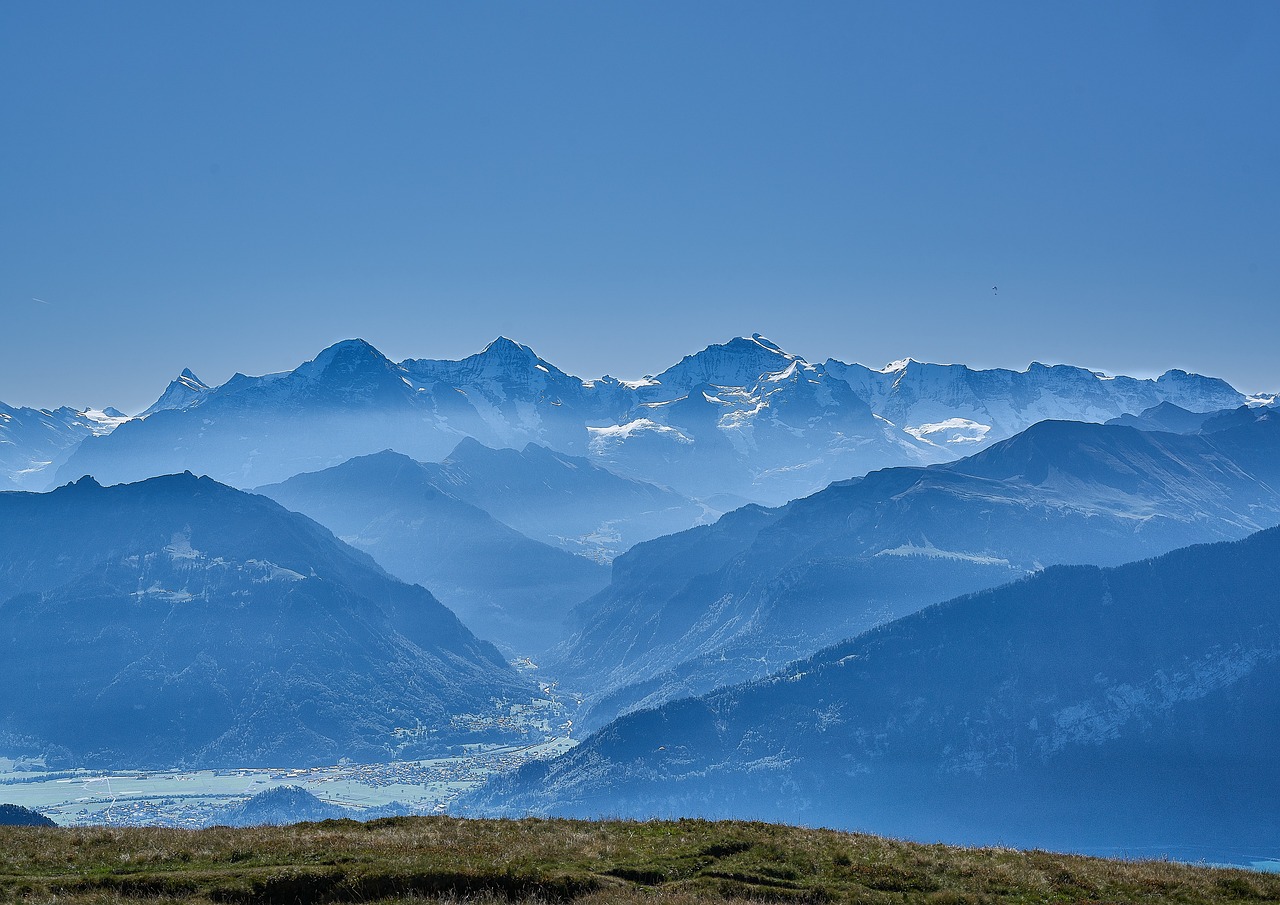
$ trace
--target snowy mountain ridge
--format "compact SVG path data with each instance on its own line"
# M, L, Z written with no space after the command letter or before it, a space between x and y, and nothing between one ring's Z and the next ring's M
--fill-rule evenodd
M0 401L0 490L34 489L47 483L50 467L56 467L85 437L106 435L129 417L111 407L101 410L89 408L79 410L66 406L50 410L8 406Z
M1173 370L1154 380L1108 376L1074 366L1032 364L1025 372L928 364L905 359L878 370L831 359L818 365L783 349L758 333L713 345L643 380L580 379L556 367L528 347L503 336L461 361L418 359L393 362L363 339L340 341L294 370L256 377L238 374L219 387L209 387L188 370L171 383L158 402L114 437L85 444L57 474L60 481L90 472L107 481L135 480L157 472L192 468L241 487L276 481L390 447L421 461L437 461L468 437L492 447L522 448L530 442L589 459L622 475L665 485L695 499L715 496L777 504L877 468L949 461L971 453L1045 419L1104 421L1169 402L1199 413L1237 407L1250 401L1224 381Z
M1046 365L1033 361L1024 372L1005 369L974 370L964 365L931 364L905 359L878 370L828 359L827 369L846 381L878 413L919 438L941 446L976 449L1012 435L1042 420L1072 420L1102 422L1127 414L1135 414L1166 401L1197 413L1247 405L1251 400L1222 380L1171 369L1154 380L1110 375L1069 365Z

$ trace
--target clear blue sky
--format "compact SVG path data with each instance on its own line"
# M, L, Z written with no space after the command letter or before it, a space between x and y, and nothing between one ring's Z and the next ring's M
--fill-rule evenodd
M758 330L803 356L880 363L900 357L1022 367L1035 358L1145 375L1176 366L1221 375L1247 390L1280 389L1280 2L975 2L189 3L3 3L0 17L0 399L11 404L146 406L184 365L210 381L292 367L336 339L360 335L393 357L458 357L505 333L578 375L639 377L711 342Z

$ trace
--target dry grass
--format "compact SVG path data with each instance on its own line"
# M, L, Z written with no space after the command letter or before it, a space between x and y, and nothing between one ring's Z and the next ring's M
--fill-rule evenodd
M738 822L624 822L463 820L442 818L395 818L366 824L343 821L278 828L204 830L0 828L0 902L116 903L190 901L247 905L305 902L572 902L576 905L615 903L662 905L744 901L899 903L1038 903L1169 902L1173 903L1280 902L1280 876L1152 862L1123 862L1035 852L917 845L870 836Z

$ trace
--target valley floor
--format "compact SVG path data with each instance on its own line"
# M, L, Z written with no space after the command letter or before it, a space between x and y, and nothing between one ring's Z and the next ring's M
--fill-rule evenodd
M1163 902L1190 903L1276 902L1280 897L1280 875L1152 861L1121 861L1005 849L971 849L901 842L873 836L741 822L501 821L409 816L362 824L344 821L279 828L186 830L161 828L0 828L0 902L201 902L238 903L424 901L642 903L651 905L743 901L899 903Z
M150 826L196 828L207 825L222 809L277 786L300 786L326 802L358 810L383 807L396 801L416 813L443 813L452 801L496 773L513 770L533 759L553 757L576 744L570 738L553 738L531 745L469 745L466 754L454 757L376 764L356 764L297 769L237 769L186 771L84 771L52 773L13 770L14 763L0 761L0 771L0 801L37 810L64 826Z

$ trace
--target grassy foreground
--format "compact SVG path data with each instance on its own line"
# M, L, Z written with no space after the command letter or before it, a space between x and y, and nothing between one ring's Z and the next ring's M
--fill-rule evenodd
M969 849L899 842L876 837L754 823L687 821L671 822L497 821L426 817L388 819L367 824L339 821L280 828L202 830L66 828L0 828L0 901L80 903L197 901L241 905L261 903L419 901L646 903L653 905L740 901L905 903L1156 902L1280 902L1280 876L1152 862L1127 862L1001 849Z

